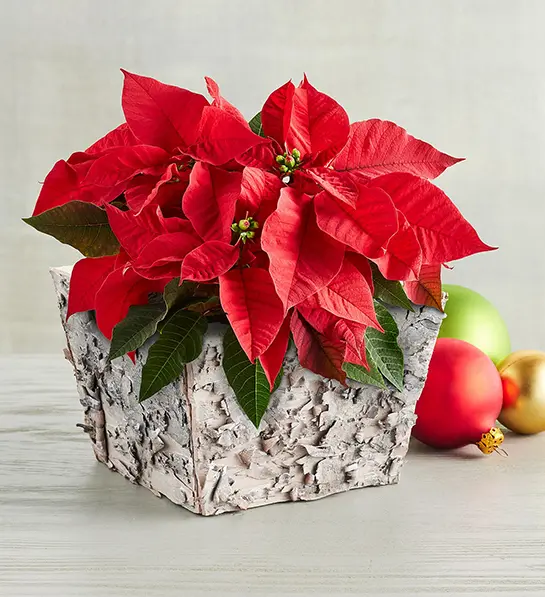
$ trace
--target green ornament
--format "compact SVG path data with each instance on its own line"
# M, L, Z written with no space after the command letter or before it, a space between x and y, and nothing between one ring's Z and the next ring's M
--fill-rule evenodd
M454 338L465 341L477 347L490 357L496 365L511 352L511 345L508 331L506 325L497 309L485 298L473 290L457 285L443 285L443 289L449 296L445 309L446 316L440 328L439 337Z

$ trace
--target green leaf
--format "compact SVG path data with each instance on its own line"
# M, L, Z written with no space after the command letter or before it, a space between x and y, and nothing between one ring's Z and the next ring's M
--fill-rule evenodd
M261 116L261 112L259 112L249 121L249 125L251 129L254 133L263 137L265 137L262 126Z
M207 313L212 310L216 310L220 308L220 302L219 297L212 296L207 298L194 299L193 301L188 302L187 307L186 305L187 310L197 312L201 314Z
M274 383L273 388L271 392L271 394L275 392L279 387L281 383L282 379L284 375L284 370L282 365L281 367Z
M119 250L119 244L110 227L106 212L102 209L93 204L79 201L74 201L48 210L36 216L22 219L23 221L39 231L54 237L62 243L67 244L77 249L86 257L97 257L116 254Z
M366 348L369 354L383 376L395 386L400 392L403 388L404 366L404 359L403 354L397 342L398 333L398 328L396 322L386 308L375 300L375 308L378 321L386 332L383 333L373 328L368 327L365 333Z
M343 365L343 369L349 378L362 383L372 385L380 388L384 388L386 387L383 376L367 350L367 360L370 368L368 370L361 365L346 362Z
M146 340L156 332L160 324L165 320L167 313L171 316L180 305L184 304L193 293L196 286L194 282L184 281L180 286L180 278L175 278L166 285L164 292L151 295L149 304L131 306L127 317L114 328L110 350L109 360L112 360L142 346Z
M109 356L110 361L136 349L140 348L145 342L149 338L156 332L158 323L163 319L166 313L166 304L164 302L142 305L134 305L130 307L127 316L119 323L114 327L110 349Z
M378 268L375 264L371 263L374 287L374 297L390 305L397 306L410 311L414 311L413 306L406 294L400 282L389 280L383 277Z
M178 306L192 296L197 285L196 283L189 281L183 281L180 285L180 278L175 278L168 283L164 288L163 297L168 309Z
M232 329L228 328L223 341L224 354L223 359L223 366L226 376L239 404L252 423L258 428L261 420L268 406L271 393L267 379L261 363L257 360L252 364L241 347ZM279 386L283 372L282 370L275 381L274 390Z
M202 351L203 338L208 325L207 320L196 313L180 310L173 314L161 330L158 340L151 346L146 363L143 367L139 401L143 401L152 396L168 384L174 381L183 373L184 365L196 359Z

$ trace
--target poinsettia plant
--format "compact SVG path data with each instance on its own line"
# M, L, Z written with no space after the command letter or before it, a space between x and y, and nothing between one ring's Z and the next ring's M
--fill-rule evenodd
M126 121L85 150L56 163L44 182L32 217L24 220L35 228L77 248L84 256L72 270L67 315L94 310L98 327L111 342L110 359L131 355L147 342L151 343L142 372L140 400L146 399L183 374L185 364L199 357L209 321L229 323L224 339L223 368L242 408L257 427L282 374L282 363L292 337L302 367L345 384L346 377L383 387L388 383L403 388L403 355L397 343L397 326L384 303L412 310L412 302L441 308L441 265L489 249L442 190L429 181L460 161L415 138L392 122L374 119L351 123L344 109L330 97L315 89L306 79L297 87L290 81L272 93L256 116L247 122L239 110L223 98L215 81L205 79L211 98L125 71L122 105Z

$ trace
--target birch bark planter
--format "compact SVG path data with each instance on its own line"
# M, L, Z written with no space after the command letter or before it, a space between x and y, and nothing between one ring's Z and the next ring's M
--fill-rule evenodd
M76 314L66 321L66 308L71 268L54 268L52 272L68 344L68 355L73 364L84 415L84 428L88 432L97 459L130 480L196 513L211 515L279 502L316 499L350 489L394 483L398 481L415 418L415 405L423 387L429 363L443 314L429 307L416 307L413 313L390 307L400 331L399 342L405 357L405 389L401 392L392 389L384 390L349 381L347 389L335 381L322 378L300 367L294 350L288 352L284 365L285 374L279 389L274 393L259 430L255 429L238 406L221 367L223 325L211 326L206 336L202 353L198 359L187 366L185 376L142 404L137 402L138 387L144 354L139 354L135 365L126 357L107 363L109 343L98 330L91 313Z

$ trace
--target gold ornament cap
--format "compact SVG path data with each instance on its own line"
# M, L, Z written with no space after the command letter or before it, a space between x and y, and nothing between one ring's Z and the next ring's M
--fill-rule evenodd
M487 432L482 434L481 438L476 444L479 449L485 454L490 454L498 450L499 446L503 443L504 439L504 435L502 431L498 427L493 427Z

